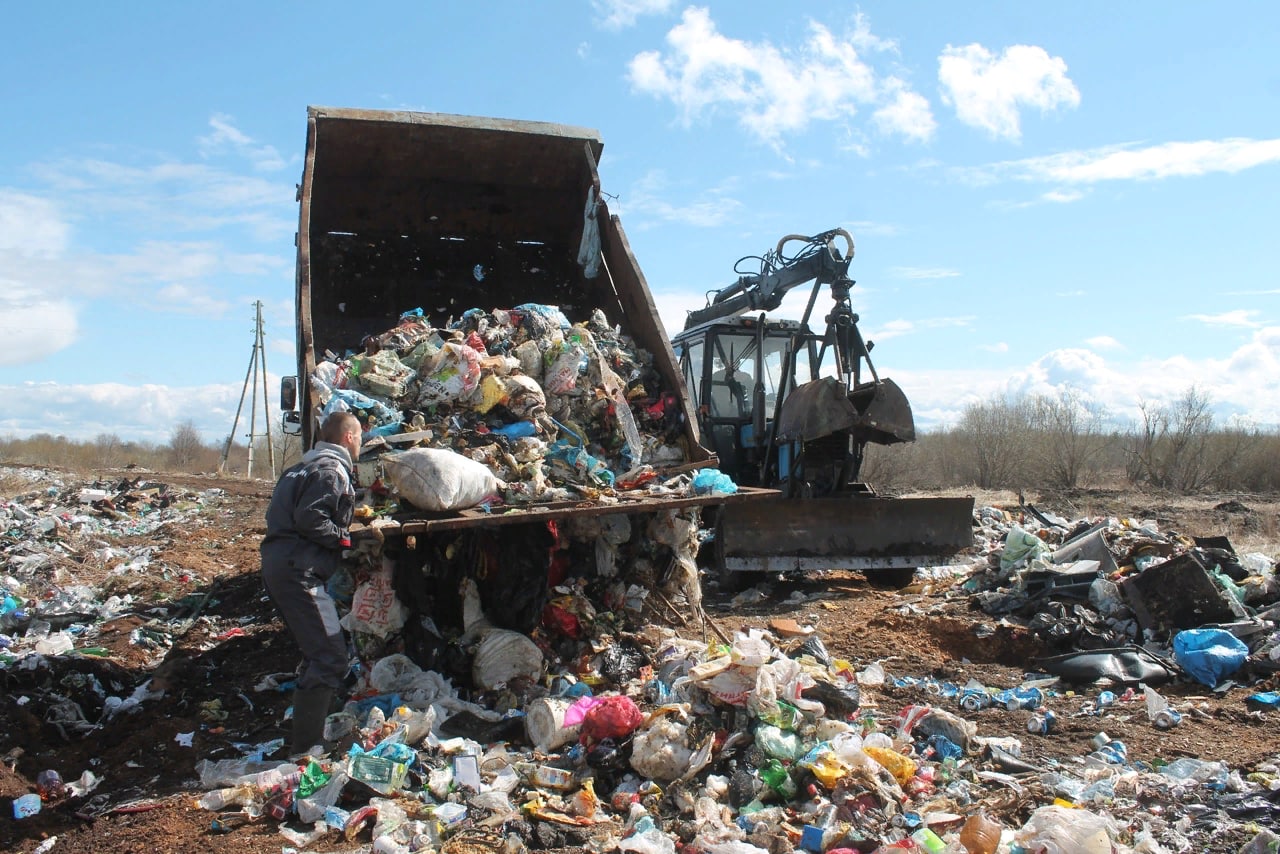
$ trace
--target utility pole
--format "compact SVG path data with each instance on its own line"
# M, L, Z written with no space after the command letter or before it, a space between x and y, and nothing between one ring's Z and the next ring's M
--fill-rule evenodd
M276 474L276 463L270 426L269 397L267 389L262 301L255 301L255 337L250 360L232 428L220 459L218 473L222 474L225 468L243 407L246 395L252 387L248 441L248 459L246 477L252 477L254 460L254 445L257 437L256 418L258 389L261 385L266 440L271 467L272 479Z

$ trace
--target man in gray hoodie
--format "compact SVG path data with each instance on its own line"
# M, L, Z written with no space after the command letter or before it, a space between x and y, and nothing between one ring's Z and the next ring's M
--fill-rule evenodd
M332 413L322 424L316 446L280 476L266 513L267 531L260 548L264 586L302 652L303 660L294 695L291 755L299 755L322 743L324 723L349 666L347 647L334 603L324 584L340 565L342 549L351 547L348 530L354 509L353 464L359 455L362 431L360 423L349 411Z

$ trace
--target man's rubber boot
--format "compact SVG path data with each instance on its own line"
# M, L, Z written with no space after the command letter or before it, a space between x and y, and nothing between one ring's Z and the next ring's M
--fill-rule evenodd
M293 700L293 727L291 743L291 755L300 756L318 745L323 746L324 725L335 695L334 690L329 688L295 689Z

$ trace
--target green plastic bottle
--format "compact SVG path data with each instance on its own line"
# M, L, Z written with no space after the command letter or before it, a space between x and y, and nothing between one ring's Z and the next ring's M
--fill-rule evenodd
M771 789L786 800L790 800L796 796L798 790L796 785L785 768L779 760L773 759L759 769L759 776Z

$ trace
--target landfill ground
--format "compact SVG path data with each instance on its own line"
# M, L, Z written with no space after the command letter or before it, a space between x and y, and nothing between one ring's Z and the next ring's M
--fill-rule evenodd
M211 829L213 814L191 805L201 794L195 762L238 755L232 744L287 736L288 693L253 690L266 675L291 672L299 659L292 641L262 594L258 571L258 547L270 482L119 470L88 474L59 473L65 485L138 479L202 498L200 508L182 521L113 541L123 548L153 547L145 570L120 573L66 556L53 571L66 583L134 597L132 612L100 624L82 643L104 648L106 655L49 655L47 669L0 669L0 758L0 849L70 852L279 852L286 846L276 821L264 817L222 834ZM1043 649L1027 630L1000 625L960 595L947 595L953 580L895 590L873 585L856 572L777 580L741 605L712 581L704 585L708 615L723 634L788 618L814 628L832 656L849 660L858 670L878 660L891 676L933 677L962 685L971 678L993 687L1015 687ZM1150 725L1142 702L1120 700L1100 716L1078 714L1098 689L1085 689L1053 700L1058 726L1046 736L1026 733L1027 712L991 707L970 715L981 736L1015 735L1021 739L1023 760L1074 767L1100 730L1126 743L1130 761L1192 757L1222 761L1244 773L1280 752L1275 713L1250 712L1242 699L1248 693L1280 687L1276 679L1215 693L1183 679L1161 687L1161 693L1187 712L1180 726L1165 732ZM1180 497L1100 490L1028 497L1036 506L1072 519L1103 515L1155 519L1162 530L1201 536L1228 535L1237 550L1275 554L1280 545L1280 497L1248 495ZM94 680L110 694L126 696L144 682L164 694L81 734L48 710L49 692L77 698L87 714L94 704ZM38 773L54 768L69 782L90 771L102 781L85 797L67 799L21 821L12 818L12 799L34 791ZM894 687L892 679L879 687L863 686L862 706L887 721L908 704L936 702L923 687ZM1008 826L1019 827L1032 810L1030 785L1024 793L997 787L984 805ZM351 841L332 836L307 850L368 851L371 841L368 829ZM1017 496L1005 493L977 494L977 504L1018 512ZM675 628L687 637L717 640L714 631L692 620ZM1251 837L1236 830L1223 836L1221 850L1236 850ZM4 482L0 500L31 486ZM164 618L166 636L145 629L156 618Z

